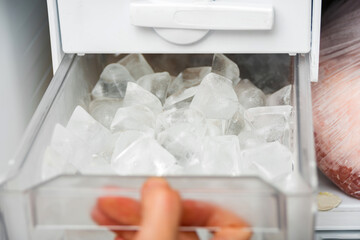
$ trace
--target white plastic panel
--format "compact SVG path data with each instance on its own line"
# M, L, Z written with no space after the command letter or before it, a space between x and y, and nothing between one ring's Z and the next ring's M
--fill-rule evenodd
M6 173L13 157L18 148L26 128L52 77L50 46L46 6L46 2L42 0L5 0L0 2L0 66L1 72L0 85L0 109L1 113L0 124L0 179L2 179Z
M319 59L320 45L321 13L322 0L313 0L312 15L312 38L311 43L310 62L311 66L310 67L310 79L313 83L318 81L319 69Z
M219 0L215 2L231 4L235 6L271 6L274 14L273 23L270 30L211 30L196 42L183 40L184 44L175 44L163 39L153 28L135 26L131 24L130 11L131 2L135 3L140 0L57 0L60 26L62 48L65 53L133 53L137 52L148 53L211 53L215 52L230 53L306 53L310 51L311 28L311 0ZM179 37L183 37L184 32L179 32ZM160 1L152 1L155 3Z
M64 55L64 52L62 51L61 40L59 25L58 13L57 6L57 0L47 0L48 17L49 25L50 36L51 46L52 61L53 67L53 73L55 74L56 71L61 62Z

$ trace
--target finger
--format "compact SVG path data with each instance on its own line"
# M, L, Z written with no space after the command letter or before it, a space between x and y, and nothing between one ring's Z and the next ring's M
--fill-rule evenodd
M95 206L92 211L91 214L93 220L98 224L104 226L114 226L118 225L118 223L108 217L99 210L98 206ZM130 240L134 238L135 232L131 231L125 231L115 230L111 230L118 236L114 239L119 240Z
M181 224L185 226L192 226L215 227L220 227L219 231L215 233L213 240L246 240L251 238L252 233L248 229L249 225L242 219L235 214L231 212L212 204L204 202L191 200L183 200L183 210Z
M164 240L173 240L177 239L179 222L180 222L181 212L181 203L179 194L171 188L165 180L160 178L152 178L145 183L142 189L142 216L141 229L136 239L139 240L151 239Z
M248 224L242 219L235 214L231 212L209 203L199 201L189 200L184 200L182 204L183 205L182 222L181 220L182 225L187 226L196 226L219 227L248 227Z
M136 234L136 232L126 231L114 231L116 234L115 240L133 240Z
M178 237L177 239L180 240L199 240L198 236L196 232L179 232Z
M211 239L214 240L248 240L251 238L252 234L248 229L236 227L234 228L229 228L223 227L225 228L221 228L221 230L215 233L213 238Z
M101 212L97 205L92 209L91 215L92 219L98 224L102 226L112 226L117 225L117 222L111 219Z
M98 198L97 205L100 211L104 214L109 218L113 220L118 224L115 225L136 225L140 224L141 214L141 206L139 202L135 200L130 198L114 196L114 197L110 196L107 196Z
M213 207L210 204L198 201L190 200L183 200L182 205L182 210L183 210L182 214L181 225L186 226L206 226L208 220L211 216L213 211Z
M117 236L113 239L116 240L132 240L133 238L134 237L125 238L127 237Z
M232 212L229 211L221 208L217 206L213 206L211 215L208 220L206 224L206 226L210 226L229 227L246 228L250 226L241 218Z

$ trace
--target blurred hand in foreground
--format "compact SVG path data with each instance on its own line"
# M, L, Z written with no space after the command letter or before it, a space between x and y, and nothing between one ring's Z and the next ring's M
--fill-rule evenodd
M191 200L182 200L178 192L170 187L166 180L159 178L151 178L144 183L141 193L141 203L133 199L124 197L114 196L107 196L99 198L92 212L92 218L100 225L108 226L121 225L136 225L140 226L140 231L123 231L115 230L116 236L115 240L148 240L152 239L161 240L193 240L198 239L196 232L179 232L179 226L214 227L219 227L219 230L215 232L212 240L247 240L251 238L251 233L248 229L247 223L232 213L209 203Z

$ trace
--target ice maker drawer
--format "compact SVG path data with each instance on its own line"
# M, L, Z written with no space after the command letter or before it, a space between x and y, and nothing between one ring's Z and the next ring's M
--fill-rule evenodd
M65 56L27 131L25 140L14 162L13 169L7 180L2 186L0 193L1 206L6 206L1 209L1 215L5 226L8 239L34 240L57 239L84 239L88 234L106 239L114 239L107 229L115 226L99 227L91 219L91 209L99 196L123 196L138 199L140 187L147 177L64 175L51 179L44 179L41 173L42 158L56 123L66 125L76 105L87 106L90 96L90 91L97 81L99 75L106 64L116 61L118 57L113 55L89 55L84 56L70 55ZM302 79L310 77L306 56L291 57L289 77L294 87L293 106L296 112L296 122L294 150L298 167L299 185L277 186L257 177L248 177L244 176L234 177L168 177L170 184L181 192L184 198L204 201L216 204L233 212L248 221L254 234L253 239L299 240L312 238L314 226L314 206L313 195L316 185L316 178L312 132L310 82ZM173 55L174 59L178 59L180 65L197 63L197 58L210 57L203 55ZM116 190L107 189L106 186L116 186ZM154 55L154 59L161 59L161 55Z

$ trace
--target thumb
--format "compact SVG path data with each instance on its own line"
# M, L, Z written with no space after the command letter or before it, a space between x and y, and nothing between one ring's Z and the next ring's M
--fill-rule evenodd
M178 230L181 214L181 200L179 194L169 186L165 179L158 178L152 178L145 183L142 190L142 217L141 228L135 240L146 240L150 239L165 240L177 240Z

